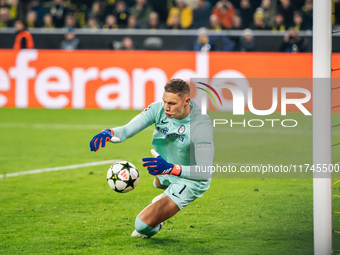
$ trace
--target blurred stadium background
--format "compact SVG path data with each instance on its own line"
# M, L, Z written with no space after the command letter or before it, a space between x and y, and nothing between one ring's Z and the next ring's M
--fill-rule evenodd
M67 31L74 33L76 38L79 42L72 47L84 49L113 49L164 50L200 50L208 39L211 51L265 51L274 52L278 51L311 52L311 38L313 3L311 0L241 0L224 1L210 0L184 0L180 1L168 0L132 0L118 1L114 0L100 1L72 1L58 0L50 1L28 0L24 1L12 0L1 0L0 5L0 33L1 37L0 48L12 48L15 35L13 31L15 20L19 19L25 21L33 36L36 49L59 49ZM338 12L340 4L334 0L333 8L334 12ZM336 27L340 21L334 17L333 23ZM207 28L200 30L200 37L198 41L198 28ZM338 36L334 36L334 43L338 43ZM299 31L298 35L293 31ZM295 44L294 49L291 44Z
M271 102L265 99L272 89L256 83L256 78L279 79L283 82L291 78L309 80L312 76L312 20L313 4L312 0L232 0L228 1L176 0L38 1L0 0L0 226L0 254L158 254L162 253L209 254L313 254L313 200L312 179L272 178L223 178L213 179L211 187L205 195L166 223L160 234L149 240L130 239L135 216L160 192L152 187L152 178L143 171L140 158L149 154L152 127L120 145L110 145L96 153L90 153L88 143L94 134L104 128L123 125L150 103L161 99L164 83L172 77L187 79L207 77L226 78L236 83L241 79L247 79L254 88L256 107L267 109ZM312 163L312 120L291 108L287 117L299 120L300 125L290 132L281 128L254 130L241 128L221 130L231 148L217 156L237 164L250 163L297 164ZM141 179L137 189L127 194L117 194L108 188L105 177L110 162L116 159L129 160L139 168ZM16 24L20 21L26 25L34 43L33 49L20 51L13 48L22 28ZM340 78L339 35L333 34L332 78ZM340 90L335 88L332 92L333 109L332 120L334 125L340 124L339 103ZM333 214L333 246L335 253L340 247L340 216ZM338 31L340 1L333 1L333 30ZM333 163L340 161L339 152L340 146L334 146L332 152ZM340 212L340 198L333 197L333 212ZM340 134L335 127L332 134L334 143L340 142ZM340 195L340 184L334 184L332 193ZM302 86L312 92L311 82L304 82ZM338 88L339 79L333 79L333 87ZM37 169L37 174L20 173ZM230 94L224 93L224 99L230 99ZM309 103L306 107L311 111L313 106ZM26 40L20 47L29 45ZM226 113L226 118L231 118L231 113Z

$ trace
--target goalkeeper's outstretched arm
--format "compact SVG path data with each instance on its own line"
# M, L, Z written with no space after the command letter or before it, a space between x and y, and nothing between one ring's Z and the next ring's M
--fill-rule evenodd
M95 135L90 142L90 147L91 151L97 151L100 147L104 148L106 146L106 142L108 141L116 143L122 142L140 132L147 127L151 125L155 122L152 116L147 115L143 112L134 117L130 122L123 126L110 129L106 129L102 130L99 134Z
M152 121L139 114L140 115L135 116L130 122L125 125L120 127L112 128L115 137L119 138L120 142L122 142L129 138L130 138L137 134L149 126L155 123Z

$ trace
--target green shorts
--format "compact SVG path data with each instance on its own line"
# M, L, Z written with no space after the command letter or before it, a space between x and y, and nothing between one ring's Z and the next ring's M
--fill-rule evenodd
M202 181L192 180L186 179L171 175L157 175L161 185L168 186L164 193L166 195L176 203L180 210L185 207L191 203L197 198L202 196L204 192L208 189L210 185L210 181Z

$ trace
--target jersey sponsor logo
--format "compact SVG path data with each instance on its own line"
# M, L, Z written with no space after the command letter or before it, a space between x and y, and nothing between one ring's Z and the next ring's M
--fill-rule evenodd
M173 133L175 134L170 134L166 136L166 138L175 137L177 137L177 140L178 138L181 143L185 142L184 141L184 137L179 135L180 134Z
M161 119L161 124L166 124L170 122L163 120L162 121Z
M156 129L161 132L161 133L165 135L165 138L176 137L177 137L177 138L182 144L184 141L184 137L176 133L169 134L168 130L160 128L161 127L156 126Z
M183 134L185 131L185 127L183 124L178 130L179 135L180 134Z
M168 130L163 129L157 126L156 125L156 129L166 136L168 135Z

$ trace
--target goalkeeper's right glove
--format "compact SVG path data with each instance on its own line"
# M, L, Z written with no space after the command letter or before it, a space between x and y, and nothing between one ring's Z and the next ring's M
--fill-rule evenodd
M114 142L118 142L121 140L117 137L113 136L114 135L114 131L111 129L104 129L98 134L94 136L90 142L90 147L91 151L95 151L99 150L100 147L105 148L107 140L108 141Z
M151 152L154 157L146 157L141 160L144 162L143 167L147 167L147 169L151 175L158 175L169 174L177 176L180 176L182 172L182 169L180 165L176 164L169 163L165 160L153 149L152 148Z

